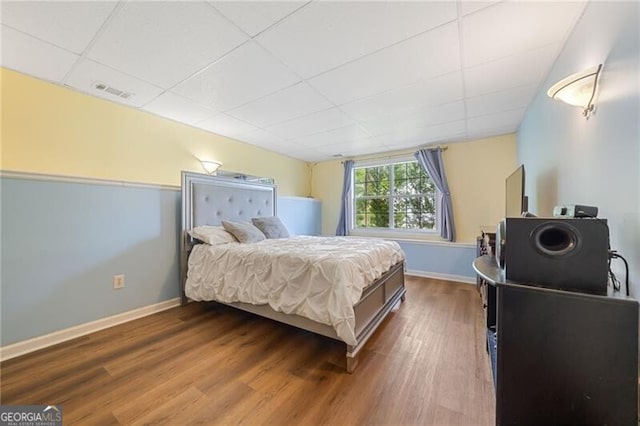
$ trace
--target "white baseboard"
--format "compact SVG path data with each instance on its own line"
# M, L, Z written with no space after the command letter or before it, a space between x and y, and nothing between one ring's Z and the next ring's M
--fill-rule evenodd
M180 305L180 298L174 298L168 300L104 318L75 326L23 341L14 343L0 348L0 361L4 361L22 355L79 337L107 328L143 317L175 307Z
M459 282L469 284L476 284L476 278L474 277L455 275L438 273L426 271L408 270L404 273L407 275L443 280Z

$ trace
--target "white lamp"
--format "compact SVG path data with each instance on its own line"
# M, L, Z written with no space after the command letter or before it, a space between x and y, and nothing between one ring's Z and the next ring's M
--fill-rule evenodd
M203 167L205 171L209 174L213 174L221 167L222 163L215 161L201 161Z
M554 99L560 100L570 105L577 106L583 108L583 115L587 118L594 109L593 101L596 91L599 76L602 68L602 63L581 72L571 75L555 84L548 90L547 95Z

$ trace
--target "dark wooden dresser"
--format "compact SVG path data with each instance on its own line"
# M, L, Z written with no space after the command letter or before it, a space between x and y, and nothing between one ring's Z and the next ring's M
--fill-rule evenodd
M564 291L515 283L505 280L502 270L498 268L493 257L484 255L474 260L474 269L493 291L487 293L487 305L493 304L495 317L487 319L487 341L492 363L496 393L496 422L500 425L548 425L557 424L638 425L638 301L613 293L603 296Z

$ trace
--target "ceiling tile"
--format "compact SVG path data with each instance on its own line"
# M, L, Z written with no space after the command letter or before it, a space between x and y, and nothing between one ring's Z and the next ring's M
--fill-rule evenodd
M258 128L228 115L221 113L209 119L198 122L195 126L208 131L236 139L240 139L244 136L258 130Z
M538 84L532 84L524 86L518 87L502 91L465 99L468 117L473 117L525 107L529 105L538 89Z
M248 42L201 72L175 87L173 91L198 102L219 110L224 111L240 106L248 102L269 94L298 82L300 79L261 47L253 42Z
M127 105L139 107L145 104L160 94L163 89L110 68L86 59L82 59L73 69L67 78L66 84L88 94ZM125 99L107 92L98 90L94 87L96 83L101 83L121 91L133 95L129 98Z
M215 1L210 3L219 11L249 35L254 36L282 19L307 3L304 1Z
M197 104L176 94L169 92L165 92L141 108L147 111L165 117L181 122L192 125L214 115L216 112L213 110Z
M371 155L379 154L393 150L388 147L383 145L378 146L364 146L356 148L339 151L342 156L347 157L351 157ZM334 157L330 159L335 159Z
M455 2L333 2L325 1L311 3L257 37L257 41L281 59L301 76L308 78L362 56L455 19L457 14Z
M479 1L474 0L470 1L460 1L461 9L461 15L467 15L497 3L499 1L493 0L495 1Z
M330 109L314 113L298 118L280 123L273 126L267 127L267 130L285 139L290 139L330 130L351 125L356 124L353 120L337 108Z
M90 51L88 56L92 59L165 88L169 88L222 56L249 38L223 17L210 4L198 2L127 2L112 20Z
M526 108L520 108L514 110L491 114L468 119L468 131L470 138L477 134L484 134L498 129L501 131L493 134L499 134L516 131L526 111Z
M374 148L370 147L366 147L345 151L342 155L346 157L352 157L372 155L381 154L391 150L387 147L381 146ZM331 158L334 159L336 158Z
M0 17L2 23L55 45L77 53L82 53L114 8L118 2L90 1L2 1Z
M1 32L2 43L1 56L1 66L8 68L42 79L51 81L60 82L79 57L74 54L60 48L36 39L32 37L2 25Z
M227 112L231 116L243 120L259 127L262 127L281 122L308 114L326 109L332 106L329 102L312 89L308 84L302 82L259 99L243 106Z
M303 149L305 150L297 149L299 150L277 148L272 150L272 151L280 153L287 156L311 163L312 163L334 159L330 156L319 153L312 149Z
M584 7L585 2L503 2L463 18L462 22L463 52L463 60L466 67L472 66L554 43L563 42L576 19Z
M372 135L378 135L392 133L398 131L406 131L410 129L421 129L439 124L465 119L465 105L463 101L458 101L452 103L436 106L425 107L417 109L411 114L399 116L394 116L382 117L372 121L361 122L361 125Z
M388 146L393 144L396 143L397 145L397 141L391 134L387 134L385 135L380 135L372 136L368 139L370 140L376 145L384 146Z
M351 125L348 126L324 132L297 138L293 141L301 146L308 147L317 147L325 145L334 145L343 143L352 142L358 139L368 138L370 136L360 125Z
M410 146L418 146L426 143L453 140L466 136L466 125L465 120L454 121L454 122L419 128L403 128L384 136L386 140L385 144L396 149L401 149Z
M318 153L315 149L305 148L301 148L300 146L277 139L273 139L273 135L269 135L268 132L261 131L249 136L252 141L244 140L243 141L270 151L279 153L287 156L305 161L317 161L321 156L323 160L325 155Z
M560 44L556 44L545 47L484 64L464 70L466 97L472 97L512 88L541 82L553 63L560 48Z
M269 132L262 129L257 129L242 136L242 141L250 144L267 148L278 146L286 147L292 146L281 138Z
M384 117L392 117L414 112L415 109L426 106L443 104L463 98L463 88L462 73L456 72L433 79L424 80L416 84L393 90L377 95L342 105L339 108L358 121L368 121Z
M343 142L338 144L324 145L314 147L314 149L321 153L329 155L343 154L344 155L359 155L356 153L366 153L370 154L375 152L377 150L383 150L387 147L378 140L371 138L363 138Z
M409 147L413 147L418 145L417 141L406 142L402 144L396 139L390 137L378 136L373 136L366 139L368 145L362 144L352 149L347 149L342 153L346 156L368 154L368 155L386 151L405 149ZM353 151L364 149L367 145L371 151L367 153L354 154Z
M334 103L338 105L412 84L422 80L452 72L460 69L460 61L457 24L448 24L385 49L345 65L309 80L310 84L316 88Z

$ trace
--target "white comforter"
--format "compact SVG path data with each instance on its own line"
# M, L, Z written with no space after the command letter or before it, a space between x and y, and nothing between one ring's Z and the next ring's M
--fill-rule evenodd
M213 246L203 244L195 246L189 258L188 275L185 290L187 297L194 300L212 300L229 303L238 301L257 305L269 304L272 309L289 314L296 314L333 327L339 338L351 345L356 345L354 306L360 299L363 289L404 258L404 253L396 242L377 239L360 239L348 237L319 237L300 236L284 239L272 239L250 244L232 243Z

